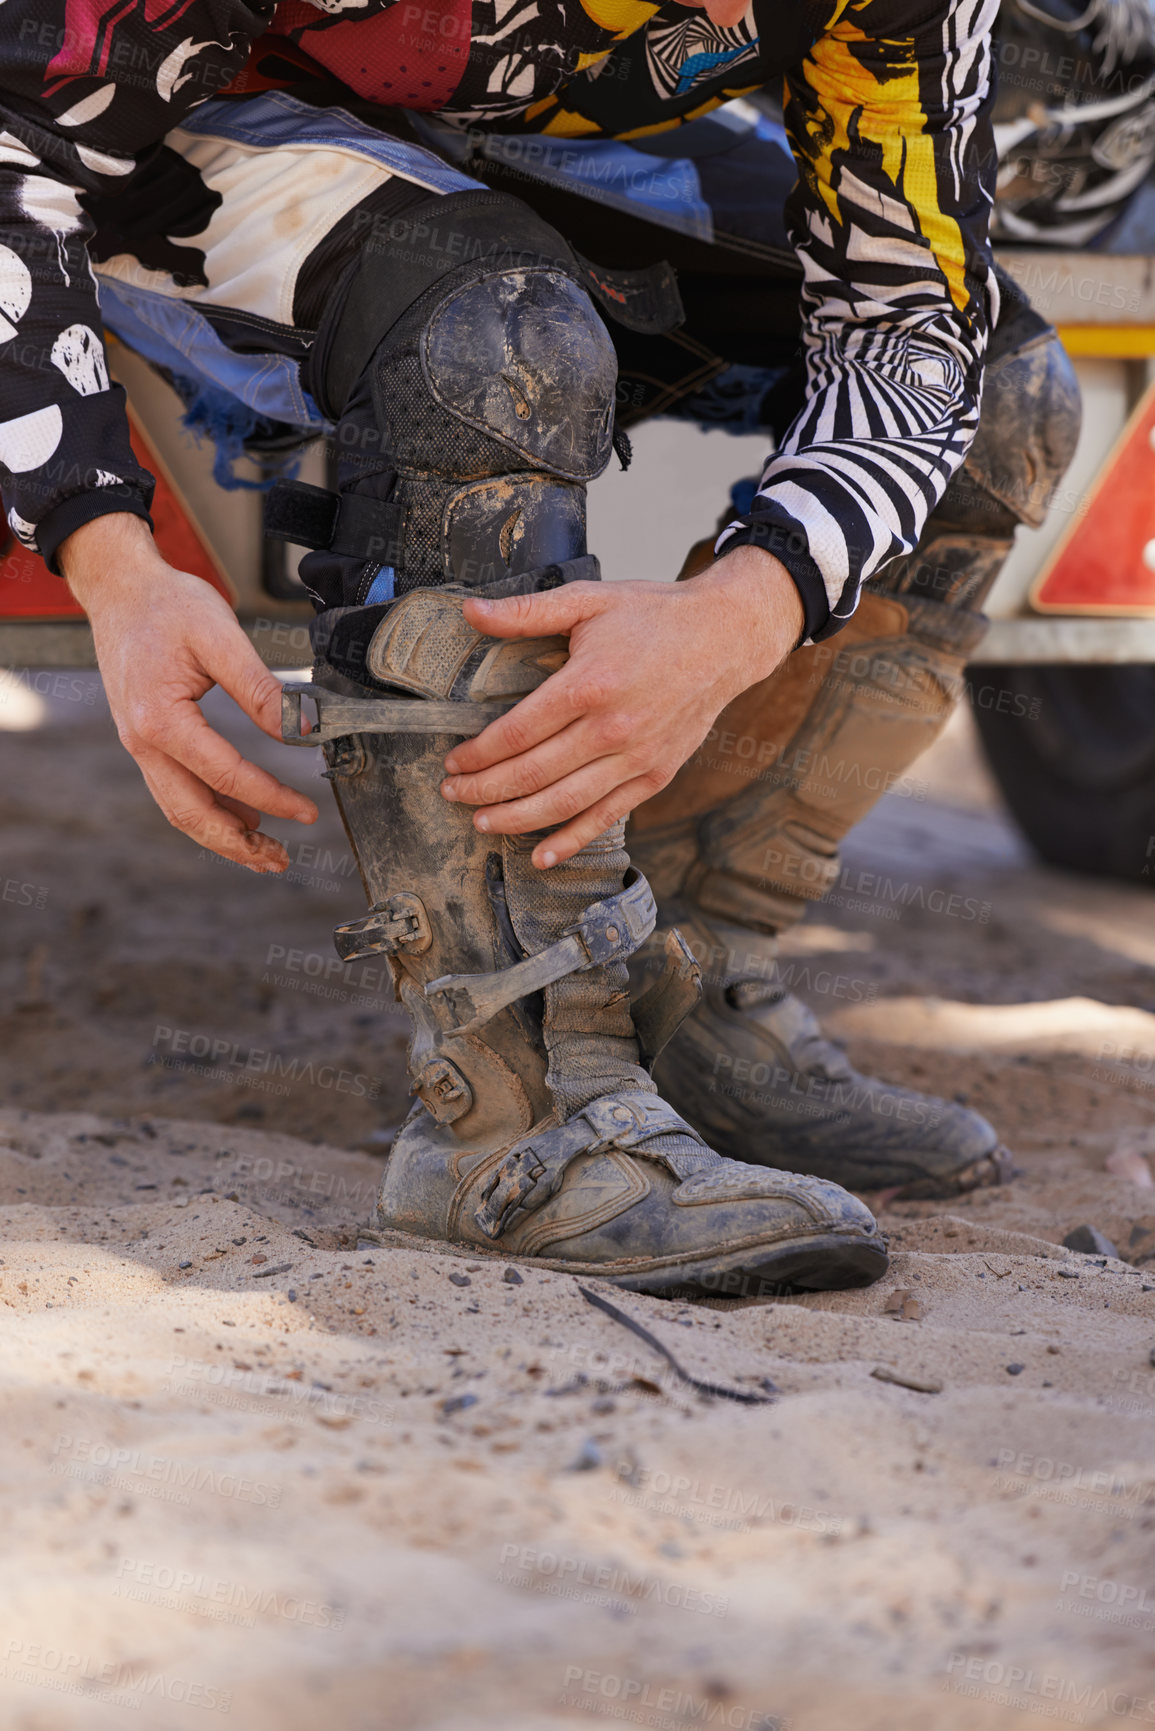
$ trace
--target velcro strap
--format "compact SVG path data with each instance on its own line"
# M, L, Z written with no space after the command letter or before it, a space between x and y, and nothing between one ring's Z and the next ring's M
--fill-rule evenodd
M558 942L510 967L490 973L443 976L425 985L425 993L441 1031L453 1035L467 1034L484 1025L506 1006L572 973L632 955L651 933L657 920L655 902L647 880L632 867L621 893L590 905Z
M578 1156L616 1147L645 1154L645 1144L657 1136L684 1135L701 1144L696 1132L658 1095L629 1091L596 1099L563 1124L532 1134L513 1146L490 1174L481 1193L482 1201L474 1216L477 1226L489 1239L496 1240L508 1229L518 1212L531 1212L542 1206L560 1187L568 1165ZM665 1162L666 1154L656 1155Z
M275 483L266 496L264 526L266 536L356 559L396 565L400 563L404 513L399 505L360 494L339 494L303 482L282 480Z
M264 532L267 537L284 540L315 549L328 548L336 523L339 496L329 490L298 481L278 480L264 497Z

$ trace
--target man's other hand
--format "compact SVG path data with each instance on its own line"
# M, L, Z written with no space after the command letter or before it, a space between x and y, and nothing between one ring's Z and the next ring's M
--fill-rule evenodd
M150 792L170 824L206 848L259 873L282 873L290 861L282 844L258 830L262 813L312 824L318 815L314 802L250 762L208 725L197 703L215 684L228 692L263 732L280 739L280 685L261 661L226 601L204 580L166 565L142 519L129 514L109 514L79 528L63 544L59 562L71 589L89 616L106 694L119 737L140 768Z

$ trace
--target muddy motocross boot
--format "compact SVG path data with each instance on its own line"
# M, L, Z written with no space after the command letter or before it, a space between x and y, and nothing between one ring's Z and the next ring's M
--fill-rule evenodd
M726 1156L799 1168L862 1191L895 1186L907 1197L942 1196L1004 1181L1011 1162L993 1127L977 1112L859 1074L784 980L775 941L840 879L838 845L847 832L938 737L964 688L964 668L986 631L980 608L1010 549L1017 521L1038 524L1072 454L1079 423L1078 387L1055 334L1012 294L1009 319L1001 320L988 371L983 418L971 455L930 520L916 554L893 562L863 595L857 612L838 636L798 649L770 679L742 694L719 718L708 739L669 786L633 813L628 844L656 890L662 926L677 923L706 975L704 1002L673 1040L654 1073L666 1097ZM708 563L711 550L699 543L683 575ZM636 983L648 978L645 955L633 964Z
M354 316L330 338L333 360L314 385L368 457L343 471L336 495L281 482L271 506L272 532L314 548L301 569L325 607L315 622L314 726L302 736L303 688L286 688L286 739L320 744L371 910L334 934L343 959L386 956L413 1029L408 1062L417 1103L389 1151L377 1206L378 1227L658 1293L855 1286L878 1278L887 1252L870 1212L842 1188L821 1179L723 1159L660 1096L647 1067L697 994L696 970L680 939L669 937L664 972L632 1014L626 962L652 931L656 912L648 884L629 864L621 824L568 861L542 872L529 862L536 838L484 836L469 809L441 797L446 754L554 672L568 653L565 639L505 642L480 636L463 617L466 596L526 594L599 575L585 547L585 484L607 465L611 441L616 362L606 330L565 264L565 242L505 195L483 193L432 201L409 219L421 224L420 281L399 220L367 254L351 295ZM470 262L490 223L501 244ZM400 247L403 295L387 249ZM499 268L505 246L513 244L517 269Z
M386 955L413 1028L408 1062L417 1103L388 1155L377 1208L378 1226L610 1281L646 1292L769 1292L785 1285L836 1287L869 1283L886 1268L885 1250L870 1213L835 1183L723 1159L659 1096L645 1062L695 998L695 971L678 938L670 936L666 971L632 1016L626 960L654 929L655 909L647 881L629 866L620 825L569 861L542 873L529 862L536 837L497 838L475 830L470 809L445 802L439 790L449 749L492 717L495 692L504 700L544 679L565 650L563 642L504 643L478 636L461 617L461 589L414 590L389 610L367 650L372 685L358 688L322 663L315 677L357 705L343 714L393 729L342 737L327 747L333 786L372 908L368 916L337 928L337 949L345 960ZM318 715L334 714L319 691Z

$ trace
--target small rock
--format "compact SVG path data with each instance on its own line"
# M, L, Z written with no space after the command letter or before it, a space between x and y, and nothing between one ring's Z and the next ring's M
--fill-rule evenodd
M604 1455L598 1444L591 1438L586 1438L583 1443L577 1455L566 1470L574 1472L595 1470L604 1464Z
M448 1277L449 1281L457 1287L467 1287L471 1286L471 1279L468 1275L455 1272L451 1272Z
M1017 1376L1023 1372L1026 1367L1023 1363L1009 1363L1005 1368L1008 1375Z
M185 1260L178 1263L178 1270L187 1270L193 1266L191 1260Z
M447 1398L440 1403L440 1410L443 1416L449 1416L478 1404L479 1398L476 1394L466 1393L456 1396Z
M1046 1352L1051 1355L1059 1355L1061 1350L1060 1345L1053 1343L1049 1343L1046 1347Z
M298 1295L295 1289L290 1289L287 1293L287 1299L289 1303L296 1303L298 1299Z
M1057 1272L1058 1277L1068 1279L1076 1279L1080 1278L1080 1274L1078 1270L1065 1268L1059 1268Z
M522 1275L513 1267L507 1267L503 1274L503 1279L505 1283L516 1286L524 1283Z
M1155 1347L1152 1347L1149 1352L1149 1363L1155 1368Z
M1071 1231L1062 1242L1064 1247L1085 1254L1118 1258L1119 1252L1113 1243L1097 1228L1089 1224L1083 1224Z

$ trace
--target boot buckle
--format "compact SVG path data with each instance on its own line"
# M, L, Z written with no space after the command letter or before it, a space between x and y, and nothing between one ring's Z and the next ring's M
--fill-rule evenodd
M653 931L657 911L649 884L639 872L630 867L623 891L587 907L579 921L567 928L561 939L525 960L493 973L446 975L430 982L423 988L441 1032L453 1036L473 1033L508 1005L570 974L616 959L628 959Z
M456 1065L444 1058L432 1058L422 1067L410 1090L418 1096L438 1124L450 1124L466 1114L473 1105L474 1096L468 1081Z
M408 892L399 892L374 905L368 914L360 919L337 925L334 930L334 944L341 961L350 962L381 954L394 954L402 950L410 954L422 954L432 946L432 932L424 905L416 895Z
M525 1144L508 1152L482 1189L482 1205L475 1213L476 1224L487 1237L495 1241L502 1235L510 1217L522 1204L546 1170L545 1164L538 1156L531 1144Z

